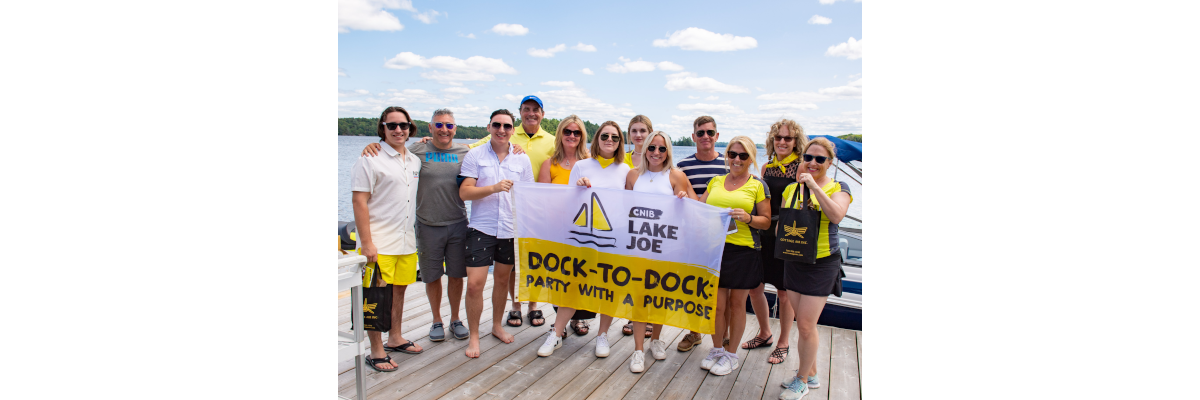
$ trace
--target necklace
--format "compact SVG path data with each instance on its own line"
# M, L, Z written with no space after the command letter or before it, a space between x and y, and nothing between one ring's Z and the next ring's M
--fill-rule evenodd
M653 182L656 177L661 176L663 171L656 172L648 171L647 169L647 172L649 172L652 174L650 178L650 182ZM664 170L667 170L665 167Z

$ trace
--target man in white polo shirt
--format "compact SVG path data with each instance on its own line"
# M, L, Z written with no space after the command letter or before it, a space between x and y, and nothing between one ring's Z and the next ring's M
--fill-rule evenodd
M467 237L467 312L470 340L465 353L470 359L479 357L479 327L482 309L482 291L487 278L488 267L494 265L492 299L493 305L492 334L505 343L513 343L514 337L505 331L501 322L508 288L513 285L512 277L514 262L514 232L511 189L515 181L534 182L529 155L515 154L508 138L513 134L515 118L509 110L501 109L492 113L487 128L491 136L489 143L469 151L462 162L460 174L464 179L459 190L460 198L472 202L472 210Z
M368 331L371 353L366 362L370 367L382 372L394 371L399 366L388 357L387 350L415 354L423 350L416 344L401 337L403 316L403 302L407 285L415 282L417 268L416 241L414 228L417 190L421 161L404 147L410 133L415 128L407 111L400 107L389 107L382 113L377 133L386 144L380 157L360 157L351 169L352 199L359 251L380 271L384 283L392 285L391 324L387 344L382 343L381 332Z

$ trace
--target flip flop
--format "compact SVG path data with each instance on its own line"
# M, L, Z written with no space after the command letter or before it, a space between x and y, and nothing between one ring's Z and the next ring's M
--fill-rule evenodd
M631 322L627 323L622 327L622 331L623 335L628 336L632 335L633 331L633 324L634 323Z
M411 341L394 347L384 346L384 350L391 352L399 352L409 354L419 354L423 352L423 349L418 351L408 350L416 345Z
M509 314L506 324L513 327L521 327L523 320L521 315L518 310L511 310ZM515 324L511 321L517 321Z
M541 310L532 310L527 313L531 326L541 326L545 324L545 318L544 318ZM541 319L542 323L536 325L533 321L536 319Z
M390 355L383 358L371 358L368 354L365 358L365 363L370 367L374 369L379 372L393 372L399 368L385 369L381 369L376 365L383 363L390 365L391 361Z

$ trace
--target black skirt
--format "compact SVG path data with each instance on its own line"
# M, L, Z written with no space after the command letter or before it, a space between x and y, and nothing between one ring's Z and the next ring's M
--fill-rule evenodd
M576 309L572 316L571 320L588 320L592 319L596 317L596 313L594 312L580 309ZM554 304L553 309L557 312L559 307Z
M734 289L753 289L763 282L763 270L759 251L749 247L725 243L722 258L720 275L717 288Z
M815 264L807 264L799 262L784 261L784 274L785 286L787 290L810 296L826 297L832 294L841 297L842 293L842 278L846 276L842 268L839 250L826 257L818 258Z
M764 273L763 282L773 285L779 291L785 291L784 268L784 261L774 257L775 249L775 237L772 231L764 231L762 235L762 248L760 255Z

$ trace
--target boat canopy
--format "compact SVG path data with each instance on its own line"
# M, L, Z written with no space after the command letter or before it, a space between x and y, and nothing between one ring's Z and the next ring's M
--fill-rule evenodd
M820 137L828 140L834 144L836 148L836 157L843 162L856 161L862 161L862 143L859 142L849 141L832 136L826 135L810 135L809 139Z

